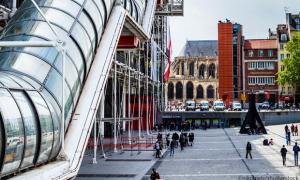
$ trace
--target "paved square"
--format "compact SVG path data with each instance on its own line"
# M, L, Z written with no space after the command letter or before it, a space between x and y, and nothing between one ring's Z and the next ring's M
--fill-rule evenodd
M135 151L132 156L129 152L114 154L107 160L100 159L97 165L91 164L91 157L86 157L80 170L78 179L149 179L150 171L153 167L157 169L162 179L167 180L205 180L209 179L216 180L238 179L239 180L250 179L254 177L265 177L265 179L275 179L281 177L296 177L300 178L299 167L294 166L292 146L300 139L300 136L292 136L292 145L287 147L288 151L287 160L287 167L283 167L280 152L281 147L285 143L284 134L284 125L272 126L266 127L268 131L268 135L239 135L239 128L225 129L219 129L195 130L195 142L193 146L188 146L181 152L179 147L175 151L175 157L169 157L169 151L166 151L164 159L154 159L152 151L143 151L139 154ZM245 159L245 148L248 141L252 143L252 153L253 159ZM263 139L269 139L272 138L274 142L274 146L262 146Z

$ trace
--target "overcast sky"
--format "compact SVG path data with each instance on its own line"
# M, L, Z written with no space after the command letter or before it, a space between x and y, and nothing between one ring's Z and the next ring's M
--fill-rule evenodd
M186 40L217 40L217 25L219 20L229 19L233 22L239 23L243 25L243 31L246 39L252 39L266 38L268 34L268 28L275 30L277 25L285 23L285 6L289 12L296 13L300 13L300 0L184 0L184 4L185 8L183 17L172 17L170 22L173 51L173 56L177 56L180 52L185 44Z

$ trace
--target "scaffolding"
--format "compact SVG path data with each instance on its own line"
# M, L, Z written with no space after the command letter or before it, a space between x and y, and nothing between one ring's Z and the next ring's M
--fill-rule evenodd
M158 0L157 6L156 15L161 16L183 16L184 10L184 0Z

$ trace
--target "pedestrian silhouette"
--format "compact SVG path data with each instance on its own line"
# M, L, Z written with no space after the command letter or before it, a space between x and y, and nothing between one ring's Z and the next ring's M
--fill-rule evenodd
M286 166L286 160L287 148L286 150L285 145L283 145L283 148L282 146L280 153L281 151L281 154L283 162L283 166Z
M251 149L252 151L251 143L249 142L247 142L246 149L246 157L248 160L248 155L249 155L251 159L252 159Z
M300 150L299 146L298 146L296 142L293 148L294 154L294 158L295 166L298 166L298 153Z

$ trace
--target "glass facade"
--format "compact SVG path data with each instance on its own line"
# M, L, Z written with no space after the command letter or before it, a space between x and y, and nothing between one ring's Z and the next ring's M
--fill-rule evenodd
M47 162L56 158L60 150L61 144L61 133L62 107L65 106L64 118L66 129L70 121L93 59L109 17L112 8L116 0L39 0L38 4L58 35L65 43L66 52L65 65L65 79L63 80L62 76L63 72L62 68L63 60L61 53L55 48L22 47L6 48L0 48L0 178L23 169ZM0 41L44 41L55 40L56 38L46 22L33 5L30 0L25 0L8 24L1 32ZM144 0L124 0L122 5L135 20L140 24L145 6ZM64 82L66 88L62 92L62 82Z

